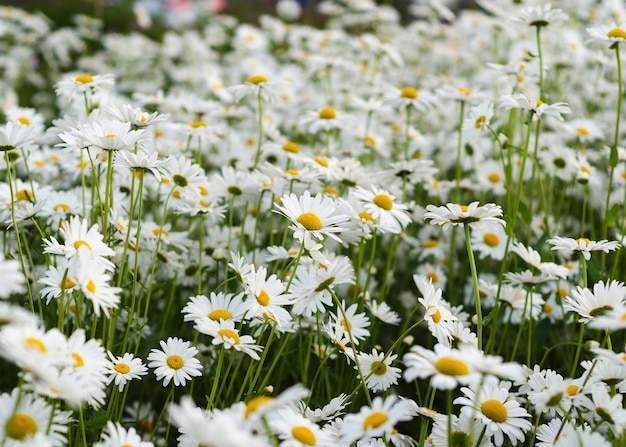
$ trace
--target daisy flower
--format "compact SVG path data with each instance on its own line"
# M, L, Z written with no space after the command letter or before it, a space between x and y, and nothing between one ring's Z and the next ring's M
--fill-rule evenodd
M472 247L478 255L481 260L488 257L495 260L502 260L504 256L506 245L507 236L503 227L499 225L490 225L473 231L471 235Z
M212 344L217 345L222 344L225 349L233 349L244 353L256 360L261 360L257 352L263 350L263 346L257 345L254 339L249 335L240 335L239 331L235 328L235 322L232 320L220 320L216 326L206 327L202 322L198 325L197 329L201 332L213 337Z
M23 126L15 124L11 122L7 122L4 126L0 126L0 152L11 151L17 148L23 147L32 143L36 140L37 136L36 129L30 126Z
M366 386L374 392L387 390L390 387L397 384L397 380L400 376L401 368L392 367L391 364L398 356L393 354L386 357L383 352L379 352L374 348L371 354L361 352L356 355L359 362L360 369L365 376Z
M149 362L148 367L153 368L158 380L163 380L163 386L166 387L173 378L175 386L185 386L187 380L191 380L193 376L201 376L201 364L194 356L199 352L195 347L191 346L189 341L184 341L176 337L170 337L165 341L160 340L161 350L156 349L152 349L147 358Z
M453 389L459 384L476 384L480 380L480 376L475 365L481 357L480 351L473 349L456 350L440 344L436 344L433 352L419 345L412 346L409 353L404 355L403 360L407 367L404 372L404 379L409 382L419 378L431 377L431 386L437 389Z
M373 185L370 190L358 186L351 191L351 195L363 208L373 222L375 227L380 227L383 231L387 231L397 234L401 232L412 220L408 213L408 206L395 202L395 197L388 192Z
M541 27L552 25L558 25L564 22L569 17L561 9L553 8L549 3L542 6L531 6L521 9L519 13L519 20L526 23L530 26Z
M349 403L347 394L343 393L331 399L327 404L320 408L313 410L307 408L304 402L300 401L299 407L302 408L306 418L316 423L324 421L329 421L343 414L342 411Z
M383 99L383 104L388 105L396 109L403 110L410 108L423 112L429 109L435 101L433 96L427 92L420 91L410 86L406 86L401 89L395 87L386 92Z
M367 300L366 305L371 314L382 322L393 325L398 325L401 321L401 319L397 312L393 311L386 302L379 303L375 301Z
M451 414L451 427L448 426L449 417L445 415L435 415L434 421L430 435L425 444L435 447L447 447L451 445L471 446L482 447L492 447L493 445L488 437L482 436L479 444L476 444L477 438L482 431L482 427L481 423L467 414L461 413L459 416Z
M127 430L119 423L115 423L108 420L106 429L102 436L102 441L94 443L93 447L154 447L154 443L147 441L142 441L141 436L136 432L135 428L132 427Z
M333 447L337 444L337 439L333 432L328 429L324 430L314 422L290 408L284 408L269 416L269 426L281 441L280 447L301 447L310 446Z
M19 367L34 374L38 380L54 374L56 370L71 365L71 358L68 353L66 337L57 329L53 328L47 331L35 326L16 326L12 325L3 328L0 334L0 354L6 359L14 363Z
M368 329L370 323L369 318L363 313L357 313L359 304L355 303L346 308L345 306L345 302L342 302L341 308L345 310L342 312L340 308L337 309L337 313L330 313L330 325L340 327L346 334L350 332L355 343L358 344L358 341L363 340L371 335Z
M500 218L502 214L501 206L490 203L480 206L478 201L469 204L468 206L449 203L445 206L441 206L427 205L424 219L430 220L431 225L440 225L444 231L453 226L462 226L467 224L472 228L483 228L487 223L494 224L506 225L505 221Z
M88 220L77 216L72 216L69 221L61 223L60 228L60 234L63 236L64 242L63 246L53 237L48 240L44 240L46 246L44 252L58 255L62 255L69 259L76 257L80 251L87 253L89 257L97 261L108 268L113 268L113 263L104 258L114 256L115 252L103 242L103 236L99 231L98 224L89 225Z
M258 74L250 77L242 84L229 87L227 91L231 92L237 102L247 96L260 97L265 103L272 103L277 101L281 95L285 93L290 85L289 81L278 79L273 79L271 80L266 76Z
M593 431L589 425L585 424L581 426L575 426L569 421L556 418L538 427L536 436L537 440L536 447L563 447L571 445L581 446L610 447L611 443L606 439L598 431Z
M461 411L481 421L486 429L485 435L489 438L493 437L493 441L496 446L501 446L504 442L505 435L513 445L524 441L526 432L532 428L532 423L526 419L531 416L520 404L517 400L512 397L507 389L495 384L485 384L479 390L475 391L467 387L461 387L464 397L455 398L454 403L462 406Z
M119 287L111 286L110 283L112 279L111 275L105 273L97 262L86 259L82 261L78 269L77 283L86 298L91 301L96 315L100 317L101 311L108 317L112 309L117 309L120 302L120 294L123 289Z
M500 105L505 109L520 109L533 114L533 121L537 120L540 116L545 115L554 117L563 122L562 114L568 114L572 111L567 104L563 102L559 102L552 104L545 103L539 99L530 99L521 93L513 95L505 95L500 98Z
M104 111L121 122L128 122L135 128L142 128L166 121L169 117L169 114L162 114L157 111L152 113L147 112L138 107L135 107L130 104L127 103L123 104L113 105L105 108Z
M351 116L335 110L333 107L328 106L321 108L318 112L312 111L305 112L301 122L302 125L306 126L311 133L315 134L321 131L328 131L345 128L349 125L352 120Z
M587 261L591 258L591 251L602 251L606 253L617 249L621 247L620 243L616 241L601 240L599 241L593 241L586 238L580 238L576 239L563 237L555 237L547 240L547 242L552 245L552 250L563 251L570 254L573 251L579 251Z
M292 312L297 315L303 314L307 316L311 316L317 311L323 312L326 306L332 305L332 295L328 289L340 284L353 283L355 278L354 273L354 268L349 258L345 256L341 256L324 266L317 266L313 265L307 266L300 264L297 269L295 278L292 283L290 288L290 292L295 298Z
M398 422L405 421L412 419L413 409L414 402L407 400L402 400L393 394L384 399L380 397L374 398L371 406L363 406L357 414L348 414L344 419L340 429L343 445L349 445L358 440L362 441L384 436L389 437L393 431L395 426Z
M43 399L27 393L21 392L16 387L10 394L4 393L0 395L0 438L7 447L26 447L43 446L58 447L67 445L66 434L68 430L69 413L56 411Z
M19 262L13 259L6 259L3 253L0 253L0 284L4 285L0 289L0 299L5 299L10 297L11 295L20 293L21 294L26 292L26 287L25 278Z
M590 40L595 41L605 42L611 45L617 45L626 42L626 21L618 25L613 24L611 25L602 25L595 27L587 28L587 33L591 36Z
M600 281L594 284L593 291L587 288L583 288L579 286L574 290L572 290L570 296L567 296L563 304L564 311L572 311L578 313L580 317L578 322L589 323L597 317L601 316L614 309L623 307L626 296L626 288L623 283L614 280L606 283Z
M126 353L121 357L115 356L108 350L108 356L110 360L106 360L106 373L108 376L106 383L108 387L113 381L118 387L120 392L123 390L127 382L134 379L141 379L141 376L146 375L148 371L141 359L136 357L131 353Z
M243 304L243 292L236 295L231 293L217 292L219 293L211 292L209 297L202 295L193 296L181 311L184 315L184 321L191 321L197 324L198 322L203 321L210 324L208 320L217 323L221 320L232 320L236 322L241 321L246 311L246 307Z
M300 198L294 194L284 195L281 199L282 205L275 204L276 209L274 211L288 218L292 223L289 228L294 231L294 237L302 243L306 243L310 241L311 237L321 240L328 236L340 242L342 241L336 234L346 230L341 225L345 223L349 220L349 216L339 212L339 208L337 202L331 198L320 193L313 198L307 189Z
M92 93L99 89L106 88L113 86L115 81L113 74L96 75L92 75L88 73L83 73L58 82L55 87L56 87L55 91L57 95L69 96L75 93L81 93L89 91Z
M587 396L582 396L580 406L590 411L593 416L594 422L598 424L606 423L610 428L614 435L618 437L621 436L626 428L626 411L622 405L623 396L620 394L611 395L607 386L601 383L597 383L592 386L591 393L591 398Z
M462 135L465 142L473 142L481 138L488 131L487 127L490 123L494 115L494 104L489 101L485 101L477 105L471 107L468 117L463 120L462 127Z
M263 266L255 268L253 264L251 271L243 277L243 281L247 296L250 298L243 303L249 318L257 317L265 320L269 320L275 322L280 326L291 321L291 315L283 306L291 305L294 297L290 294L285 292L286 287L280 279L274 274L267 278L267 269Z

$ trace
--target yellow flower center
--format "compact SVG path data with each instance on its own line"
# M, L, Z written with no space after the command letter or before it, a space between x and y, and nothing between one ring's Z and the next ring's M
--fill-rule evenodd
M439 242L436 240L435 240L432 239L428 240L423 243L423 248L434 248L439 246Z
M481 412L486 416L493 421L497 423L501 423L506 422L508 417L508 413L506 408L503 403L497 400L493 399L489 399L484 402L481 406Z
M437 309L431 316L433 320L433 321L438 324L442 317L441 312ZM427 310L429 311L436 307L431 305L432 306L428 306Z
M119 373L122 374L126 374L130 372L131 370L130 366L124 363L118 363L114 365L114 370Z
M104 138L111 139L116 137L116 134L112 133L111 133L104 135Z
M267 306L269 304L270 300L270 298L268 294L265 290L261 290L261 291L257 297L257 301L260 305L265 306Z
M379 207L385 210L391 210L393 206L393 204L392 200L388 195L384 194L377 194L373 199L374 204L375 204Z
M17 192L16 196L18 200L23 201L29 201L33 199L33 194L32 192L28 190L22 189Z
M380 376L384 375L386 373L387 367L385 363L381 361L377 361L373 362L370 369L373 374Z
M168 366L173 369L177 370L182 368L184 365L184 361L182 357L178 355L171 355L169 356L168 356L166 361Z
M486 120L486 116L484 115L480 115L475 121L475 128L481 128L483 124L484 124Z
M550 304L546 303L543 306L543 312L547 314L549 314L553 311L553 307Z
M31 124L31 122L27 117L21 116L16 120L21 124L23 125L27 125L27 126Z
M607 33L607 37L612 38L626 39L626 31L620 28L615 28L611 30Z
M65 213L66 212L71 208L69 205L62 203L61 203L54 206L53 209L56 212L61 212Z
M492 173L487 176L488 180L493 183L497 183L501 180L501 176L497 173Z
M206 122L202 121L194 121L188 123L189 127L194 128L207 127L208 125Z
M589 135L589 131L586 128L582 127L576 127L576 131L581 135L585 136Z
M466 213L468 210L468 206L466 205L462 205L460 206L461 212Z
M363 424L363 429L366 430L370 428L377 428L384 424L388 420L388 416L382 412L373 412L364 419Z
M208 189L203 186L198 186L198 189L201 195L204 196L208 195Z
M441 357L434 365L437 370L441 373L445 375L452 376L461 376L469 374L469 369L465 362L454 358L448 357Z
M372 136L368 136L365 138L365 142L369 145L372 146L376 146L376 140Z
M299 171L295 169L287 169L285 172L286 174L294 176L298 176L299 175Z
M373 218L372 214L364 211L358 214L361 219L372 223L375 224L377 219Z
M165 230L161 228L156 228L152 230L152 234L157 237L161 236L168 237L169 235L169 233Z
M470 96L471 94L471 93L468 88L462 87L460 87L456 89L458 90L458 91L466 96Z
M586 238L582 237L584 238L580 238L576 239L577 244L580 245L585 246L585 247L589 245L590 241L590 239Z
M248 402L246 404L245 417L247 418L252 413L256 411L259 407L268 403L274 400L274 398L267 396L259 396L252 399Z
M220 319L225 320L231 319L232 318L232 314L229 310L225 309L215 309L208 314L208 318L214 321L219 321Z
M91 251L92 249L92 247L86 241L82 240L76 240L73 245L76 250L78 250L83 246L87 247L87 249Z
M485 244L491 247L495 247L499 245L499 239L497 235L493 233L489 232L486 232L483 237L483 242L484 240Z
M322 192L326 194L332 195L336 197L339 197L339 193L335 188L328 186L327 186L323 188Z
M580 388L576 385L569 385L566 390L567 394L570 396L575 396L577 393L579 389Z
M38 350L43 353L47 352L47 349L44 343L40 340L36 338L32 337L27 337L24 341L27 346L34 349Z
M240 344L240 339L237 333L229 329L225 328L224 329L220 329L217 334L224 338L228 338L234 340L234 344Z
M73 358L75 362L74 365L75 368L78 368L84 366L84 361L82 357L77 353L72 353L71 355Z
M282 150L286 152L295 153L297 154L300 151L299 146L297 143L289 141L282 146Z
M312 231L316 231L321 229L321 221L319 217L315 214L311 212L307 212L302 214L297 218L297 222L301 224L307 230Z
M76 283L69 277L68 276L65 280L65 282L63 288L66 289L70 289L75 286L76 286Z
M321 109L318 115L320 119L334 119L336 118L336 114L335 110L331 107L326 107L322 109Z
M268 82L268 78L262 75L257 75L250 77L247 81L248 83L258 85L256 84L264 83Z
M76 76L75 79L76 82L84 84L93 82L94 80L93 76L89 74L84 74L82 75Z
M343 330L349 331L353 328L352 327L351 323L343 319L338 323L345 329Z
M415 99L419 96L417 90L411 87L405 87L401 90L400 97L402 98Z
M291 430L292 435L296 440L305 445L312 446L316 445L316 438L312 430L306 427L302 426L296 426Z
M95 293L96 289L95 283L90 279L86 286L87 290L92 293Z
M6 424L5 430L7 435L11 438L21 441L36 434L38 429L37 423L35 421L31 416L21 413L17 413L10 418Z
M433 272L428 272L426 275L426 277L432 281L432 283L437 283L438 281L438 277L437 273Z
M320 165L324 167L328 167L329 165L328 161L322 158L318 157L314 157L314 161Z

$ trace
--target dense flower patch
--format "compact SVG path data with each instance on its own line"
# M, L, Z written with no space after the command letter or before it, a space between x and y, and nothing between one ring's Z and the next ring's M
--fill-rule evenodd
M219 14L200 15L154 40L139 32L125 35L108 33L97 19L78 16L71 27L57 27L42 16L7 7L0 8L0 248L0 384L0 438L3 446L358 446L623 445L626 441L625 261L622 246L626 228L626 150L623 145L621 49L626 39L626 9L618 2L563 1L556 3L481 0L479 9L454 13L437 0L411 6L413 21L403 25L396 10L365 0L321 3L328 25L320 30L296 23L297 5L283 0L282 12L292 23L264 15L256 27Z

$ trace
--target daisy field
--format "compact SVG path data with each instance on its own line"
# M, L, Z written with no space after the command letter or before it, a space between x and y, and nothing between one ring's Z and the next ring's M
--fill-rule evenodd
M622 57L626 41L626 7L621 1L478 0L469 8L450 0L409 0L399 8L371 0L281 1L252 23L217 7L219 2L184 2L166 14L136 3L130 31L111 29L99 8L58 23L41 12L0 5L0 446L199 447L626 446L626 284L626 135Z

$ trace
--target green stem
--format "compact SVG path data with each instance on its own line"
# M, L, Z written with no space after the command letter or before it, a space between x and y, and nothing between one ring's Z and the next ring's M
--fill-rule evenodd
M473 284L477 323L477 345L479 349L482 349L482 328L483 324L482 317L481 301L480 297L477 272L475 258L473 254L472 246L471 244L470 229L468 224L463 224L464 228L466 247L468 255Z

